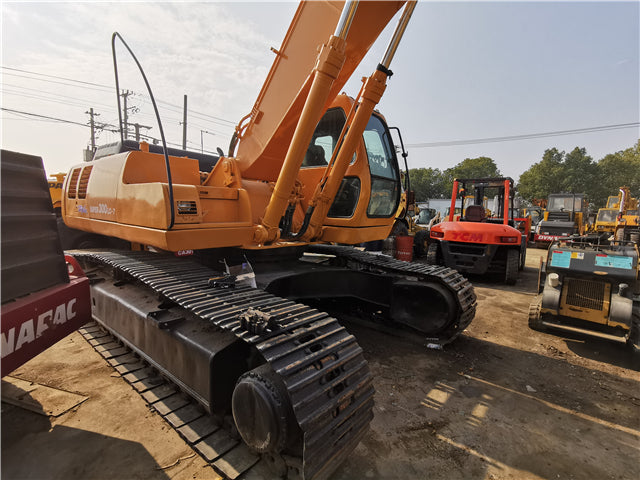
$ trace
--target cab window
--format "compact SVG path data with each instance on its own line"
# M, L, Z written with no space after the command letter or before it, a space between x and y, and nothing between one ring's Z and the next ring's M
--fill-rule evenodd
M363 135L371 177L371 195L367 211L368 217L388 217L394 214L397 210L400 194L400 184L395 151L390 141L390 136L383 122L377 116L372 115Z

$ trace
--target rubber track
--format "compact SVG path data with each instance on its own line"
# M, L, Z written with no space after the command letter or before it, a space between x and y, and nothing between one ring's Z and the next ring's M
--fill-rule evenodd
M301 477L309 479L324 478L342 463L363 437L373 416L373 389L370 371L357 342L336 320L323 312L253 288L215 289L208 287L208 279L220 274L188 259L145 252L113 252L73 253L78 257L93 264L100 264L114 269L120 279L124 275L139 282L200 318L236 335L241 340L254 346L279 375L288 391L295 415L304 435L304 458L287 462L288 466L302 467ZM156 407L156 402L172 399L168 407L156 408L203 457L228 478L235 478L241 473L243 477L252 478L251 468L259 459L244 444L240 445L223 430L209 426L203 430L199 424L192 429L193 422L210 423L211 417L199 417L178 426L182 420L174 418L175 413L186 409L188 414L195 415L194 406L183 404L175 386L157 378L151 368L141 368L125 375L125 379L148 390L140 390L147 401ZM280 327L255 336L243 330L238 316L251 307L270 313ZM112 345L120 356L126 354L122 345ZM228 468L232 463L247 467L237 474L237 468ZM131 360L139 367L142 362Z
M447 267L413 262L400 261L385 255L378 255L365 252L346 246L322 245L311 245L307 251L314 253L332 255L347 262L347 266L352 269L372 272L415 277L420 281L437 282L451 291L457 300L459 313L453 324L434 338L430 338L427 340L445 345L454 340L471 322L475 315L477 303L477 299L472 284L463 276L455 270Z

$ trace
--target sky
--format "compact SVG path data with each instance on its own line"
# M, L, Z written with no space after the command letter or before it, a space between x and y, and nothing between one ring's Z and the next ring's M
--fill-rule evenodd
M596 160L634 145L640 137L640 2L439 2L419 1L392 65L393 74L378 108L391 126L399 126L408 149L409 168L450 168L467 158L486 156L494 160L502 174L517 179L550 148L568 152L579 146ZM111 45L112 32L119 32L141 62L158 104L168 143L181 147L183 95L188 97L188 149L214 152L217 146L227 151L234 125L250 111L274 58L271 47L279 47L298 4L291 2L13 2L1 0L1 148L42 156L48 174L65 171L82 160L83 151L90 142L89 109L94 108L96 123L107 126L98 133L97 145L118 140L120 135L111 131L118 122ZM121 88L133 92L128 98L129 122L141 124L141 132L160 137L146 89L124 47L117 46ZM362 76L368 76L380 61L396 20L382 34L345 87L346 93L356 96ZM485 139L596 128L593 132L494 142ZM636 123L630 129L609 127Z

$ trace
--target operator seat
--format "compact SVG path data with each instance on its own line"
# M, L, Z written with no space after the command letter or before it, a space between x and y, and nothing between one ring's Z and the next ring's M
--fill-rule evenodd
M326 166L327 162L325 158L325 150L321 146L312 144L308 148L303 162L303 166L311 167L318 166Z
M474 222L481 222L485 217L485 210L483 206L477 205L471 205L466 208L465 217L465 221Z

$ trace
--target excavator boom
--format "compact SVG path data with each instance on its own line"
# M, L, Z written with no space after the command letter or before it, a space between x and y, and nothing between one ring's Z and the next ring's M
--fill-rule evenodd
M311 77L319 49L336 30L345 2L325 1L306 1L300 3L281 46L275 53L276 57L245 125L240 128L240 137L236 156L244 178L275 181L297 124L309 90ZM359 1L346 38L345 61L331 88L323 110L326 110L341 90L377 38L393 17L404 5L405 1Z

